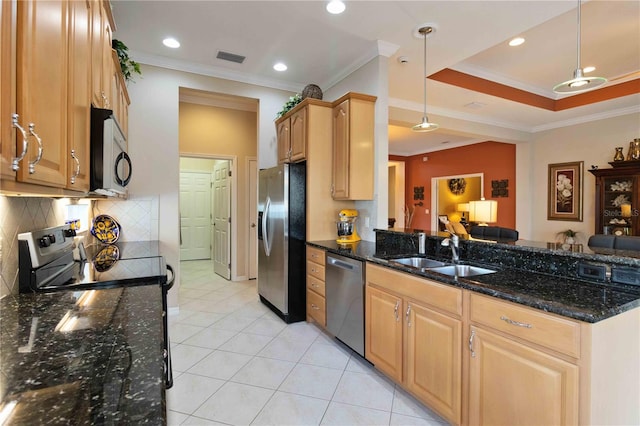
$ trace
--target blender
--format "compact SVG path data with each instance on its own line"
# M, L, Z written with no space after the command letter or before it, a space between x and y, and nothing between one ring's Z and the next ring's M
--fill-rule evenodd
M355 223L358 216L358 211L355 209L344 209L339 212L340 221L336 221L338 237L336 241L341 244L347 244L356 242L362 240L357 233Z

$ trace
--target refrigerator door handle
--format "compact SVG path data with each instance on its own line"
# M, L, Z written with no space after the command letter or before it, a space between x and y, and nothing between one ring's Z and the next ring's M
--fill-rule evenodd
M270 210L271 200L269 196L267 196L266 201L265 209L262 218L262 224L263 244L266 256L270 256L271 249L271 245L269 241L269 236L267 230L267 223L269 215Z

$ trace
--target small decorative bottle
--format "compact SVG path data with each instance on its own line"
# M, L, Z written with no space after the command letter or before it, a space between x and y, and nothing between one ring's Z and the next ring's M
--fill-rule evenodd
M639 160L640 158L640 138L635 138L632 143L633 149L631 157L632 160Z
M632 141L629 143L629 147L626 159L626 161L631 161L634 149L634 141Z
M617 162L620 161L624 161L625 158L623 152L623 147L616 147L615 150L616 150L615 153L613 160L613 161Z

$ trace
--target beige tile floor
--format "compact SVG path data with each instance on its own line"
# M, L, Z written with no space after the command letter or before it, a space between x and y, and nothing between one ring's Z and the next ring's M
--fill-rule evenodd
M442 425L446 422L380 374L367 362L323 332L319 327L303 322L287 325L259 301L256 281L230 282L212 273L214 267L210 261L181 262L181 277L179 314L169 315L169 329L172 351L174 386L167 391L168 425Z

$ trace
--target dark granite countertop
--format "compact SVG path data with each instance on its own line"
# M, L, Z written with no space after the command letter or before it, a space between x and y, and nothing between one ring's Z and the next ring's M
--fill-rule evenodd
M0 303L0 409L15 405L5 424L14 425L57 424L99 425L108 424L148 424L157 425L166 423L163 351L162 291L158 284L152 285L85 291L64 291L42 294L25 294L4 297Z
M530 272L501 266L485 265L475 262L479 266L489 266L499 270L495 273L470 277L453 277L426 270L420 270L388 261L394 258L414 256L415 252L399 254L376 253L376 243L364 241L349 245L338 245L334 240L306 242L308 245L320 248L341 255L386 266L399 271L406 272L462 288L589 323L597 322L634 308L640 307L640 286L632 286L612 285L559 277L536 272ZM449 261L449 258L441 258L437 260Z

